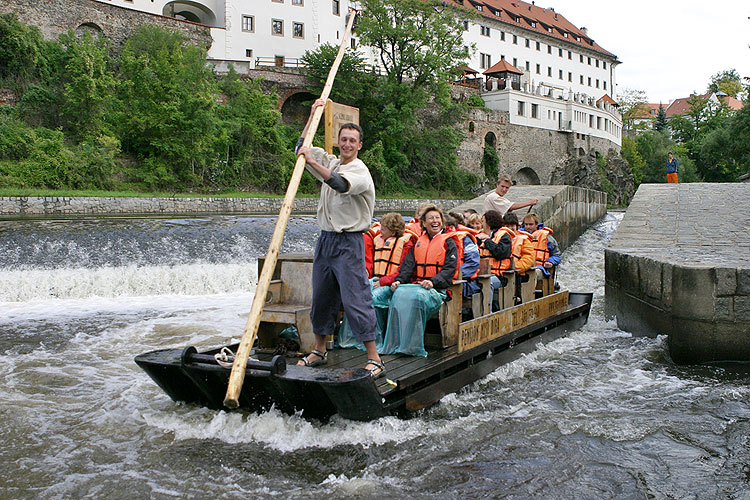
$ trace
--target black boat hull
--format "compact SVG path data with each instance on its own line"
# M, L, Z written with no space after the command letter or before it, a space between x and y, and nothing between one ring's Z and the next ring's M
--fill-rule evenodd
M417 358L418 367L402 378L392 375L390 365L397 365L397 360L387 361L389 377L394 377L395 386L381 379L376 383L363 368L341 367L314 369L292 365L284 366L283 360L277 357L265 362L249 361L239 399L240 408L252 411L263 411L274 407L286 413L302 412L304 417L324 420L335 414L354 420L368 421L407 410L415 411L428 406L490 373L500 366L534 350L538 344L552 341L578 329L586 323L591 305L592 293L571 293L568 307L563 311L461 353L448 350L434 360ZM199 355L192 346L185 349L158 350L137 356L134 361L174 400L205 406L217 410L222 409L230 372L212 359L218 348Z

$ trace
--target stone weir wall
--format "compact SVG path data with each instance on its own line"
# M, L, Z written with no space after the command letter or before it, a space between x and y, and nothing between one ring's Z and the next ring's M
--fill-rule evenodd
M0 217L9 219L23 217L58 216L140 215L207 214L278 214L283 200L279 198L137 198L111 197L0 197ZM391 211L409 213L413 212L419 203L426 201L432 202L447 209L462 203L461 200L377 199L375 209L379 212ZM303 213L315 213L318 202L318 198L296 198L292 210Z
M566 248L591 225L605 215L607 210L607 193L584 188L562 185L513 186L505 196L512 201L519 202L535 198L540 201L532 210L538 214L543 222L554 230L553 234L562 249ZM472 208L482 213L484 200L489 192L458 206L455 210L462 210ZM515 212L521 219L529 209L523 209Z
M605 252L605 304L607 316L616 316L618 327L638 335L653 336L666 333L671 357L676 363L700 363L726 361L750 361L750 238L747 232L750 222L750 185L744 184L663 184L641 185Z

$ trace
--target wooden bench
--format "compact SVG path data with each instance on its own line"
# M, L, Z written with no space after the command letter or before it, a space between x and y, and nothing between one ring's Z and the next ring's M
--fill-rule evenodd
M424 343L425 347L449 347L458 344L459 325L462 321L461 312L462 307L463 287L465 280L455 280L453 284L447 289L451 294L452 299L443 303L437 315L430 319L427 323L424 334Z
M539 271L537 278L537 285L536 290L540 292L538 295L542 297L550 295L554 293L554 288L556 267L553 267L549 275L545 275L543 272Z
M279 255L274 271L262 313L258 333L258 349L275 349L279 343L279 333L291 325L296 326L300 339L300 349L305 352L314 348L315 339L310 318L312 295L312 255L285 254ZM258 270L262 269L265 259L258 258Z

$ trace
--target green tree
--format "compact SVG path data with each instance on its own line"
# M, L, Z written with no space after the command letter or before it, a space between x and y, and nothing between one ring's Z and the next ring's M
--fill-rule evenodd
M668 131L668 119L664 107L660 103L656 119L654 123L654 130L661 131Z
M680 164L679 173L680 182L696 182L700 180L693 161L689 156L686 148L674 142L666 133L654 131L647 131L637 136L635 140L637 153L644 162L640 182L645 183L663 183L666 179L665 169L668 152L673 152Z
M646 165L646 164L638 151L638 145L636 140L626 136L622 136L622 144L621 151L623 156L630 166L635 182L635 188L642 182Z
M330 98L337 102L351 104L360 98L362 88L367 88L371 86L371 76L367 72L365 61L356 50L347 49L344 54L331 89ZM306 65L308 77L319 84L321 89L327 79L329 71L337 55L339 48L328 43L324 43L314 50L305 52L301 61Z
M45 43L38 28L25 25L18 20L15 14L0 14L0 83L5 86L9 86L17 90L23 90L30 84L38 81L45 76L48 71L45 53Z
M79 39L71 31L60 36L60 40L65 50L66 57L63 91L64 99L62 107L65 119L65 126L75 138L82 140L111 132L107 121L114 96L114 87L115 81L109 70L108 46L102 36L95 41L89 32Z
M711 81L708 87L708 91L713 93L718 92L722 92L732 97L737 98L741 95L744 90L741 77L735 68L728 70L719 72L711 76Z
M217 84L211 69L207 67L205 51L187 42L183 34L148 25L141 25L127 42L119 60L120 69L118 90L121 106L118 116L119 132L124 150L142 159L141 180L152 187L166 188L199 184L210 171L212 162L216 161L216 144L218 120L214 112Z
M628 130L643 129L650 128L643 124L637 125L635 120L642 119L645 117L649 117L646 92L642 90L626 88L620 95L618 99L623 122L623 129Z

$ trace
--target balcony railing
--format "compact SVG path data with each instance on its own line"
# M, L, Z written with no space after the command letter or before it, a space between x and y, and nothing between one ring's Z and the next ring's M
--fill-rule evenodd
M302 60L298 58L289 58L281 56L277 56L273 57L256 57L255 62L255 67L268 67L291 68L305 68L306 66Z

